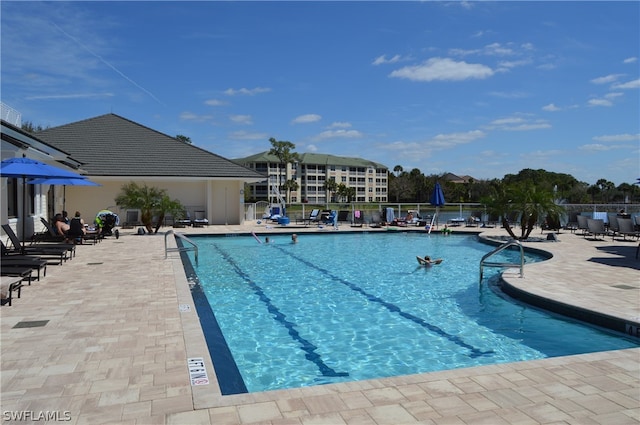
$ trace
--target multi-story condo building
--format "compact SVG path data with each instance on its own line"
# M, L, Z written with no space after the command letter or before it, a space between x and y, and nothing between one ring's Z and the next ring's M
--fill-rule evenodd
M267 151L252 156L233 160L268 177L266 181L249 185L250 191L248 198L255 200L271 200L271 196L274 187L279 189L281 194L290 203L307 202L313 204L320 204L337 201L334 194L325 189L325 181L334 180L338 185L343 184L347 187L355 189L355 202L388 202L388 169L385 165L364 159L312 153L298 154L300 161L282 165L276 155L270 155ZM289 180L295 180L298 184L298 189L287 193L280 186Z

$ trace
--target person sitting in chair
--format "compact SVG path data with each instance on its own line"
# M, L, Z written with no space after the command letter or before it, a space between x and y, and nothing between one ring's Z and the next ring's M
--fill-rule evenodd
M69 228L66 234L71 241L72 239L74 243L78 243L82 244L83 238L86 233L85 224L83 220L79 211L76 211L75 216L70 221Z
M57 231L58 235L67 237L66 236L70 226L64 222L62 215L59 213L54 216L54 227Z

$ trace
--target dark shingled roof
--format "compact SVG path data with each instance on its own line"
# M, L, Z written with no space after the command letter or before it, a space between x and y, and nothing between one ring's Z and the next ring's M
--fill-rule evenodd
M114 114L107 114L96 117L44 130L37 133L38 137L49 144L68 153L83 164L82 168L94 176L163 176L248 179L265 178L267 177L220 156Z
M385 165L365 159L360 158L337 156L328 154L306 153L298 153L301 164L314 164L359 167L372 167L382 169L389 169ZM279 163L281 161L274 155L269 153L269 151L265 151L248 157L235 159L233 160L240 164L259 162Z

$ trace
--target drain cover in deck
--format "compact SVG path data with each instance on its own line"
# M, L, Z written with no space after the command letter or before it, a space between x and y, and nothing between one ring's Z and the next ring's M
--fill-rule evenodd
M39 321L25 321L19 322L12 328L28 328L41 327L45 326L48 322L50 320L41 320Z
M618 285L613 285L613 287L621 289L636 289L638 288L633 286L622 284Z

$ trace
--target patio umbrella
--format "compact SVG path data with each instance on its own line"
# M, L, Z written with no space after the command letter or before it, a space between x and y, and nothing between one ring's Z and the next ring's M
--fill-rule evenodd
M26 182L29 184L40 184L59 185L63 185L63 210L66 210L66 186L101 186L100 184L96 183L85 178L69 178L58 177L54 178L45 178L31 179Z
M435 221L437 217L439 211L439 207L445 205L445 201L444 194L439 182L436 182L435 186L430 198L430 204L436 206L436 211L434 215L428 232L431 233L432 228Z
M23 192L22 227L22 240L26 240L25 234L26 214L26 188L27 178L67 178L84 179L82 175L75 173L28 158L24 157L17 157L4 160L0 163L0 177L7 178L23 178Z

